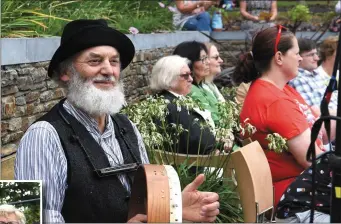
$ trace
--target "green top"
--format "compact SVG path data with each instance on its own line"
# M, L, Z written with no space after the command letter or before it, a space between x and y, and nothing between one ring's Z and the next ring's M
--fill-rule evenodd
M192 98L196 101L200 103L198 104L203 108L211 112L211 115L215 125L219 124L218 105L218 100L212 92L204 88L202 84L201 83L196 85L194 83L192 86L191 91L189 95Z

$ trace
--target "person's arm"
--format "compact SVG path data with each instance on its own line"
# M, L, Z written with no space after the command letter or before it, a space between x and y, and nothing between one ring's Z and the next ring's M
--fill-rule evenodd
M273 103L267 110L266 115L267 129L274 133L277 133L287 140L288 151L293 155L298 164L300 164L303 168L307 168L310 164L310 163L306 161L306 155L308 148L310 144L310 137L311 133L307 118L308 115L304 115L304 113L308 113L310 109L308 107L306 111L302 112L300 107L294 99L282 99ZM316 150L317 155L322 152L320 148L315 144Z
M335 7L335 12L337 13L341 13L341 1L339 0Z
M257 21L259 20L258 16L254 16L247 12L247 4L245 0L244 1L240 1L240 12L243 17L249 20Z
M310 140L311 132L309 128L305 130L305 131L298 135L287 141L289 152L293 155L295 159L302 167L306 169L307 168L312 164L306 160L306 155L310 144ZM320 148L315 144L315 147L316 155L318 155L322 152Z
M277 1L272 1L271 6L271 15L272 15L270 19L270 21L272 21L276 19L278 11L277 13Z
M43 186L43 213L44 217L43 222L64 223L64 219L61 214L64 198L66 186L67 169L67 165L65 157L58 135L54 128L47 122L37 122L31 126L23 137L19 145L16 156L15 167L15 180L42 180Z
M178 1L176 1L176 6L179 11L180 12L184 14L191 14L193 11L194 10L203 6L203 2L200 1L196 2L188 2L185 4L186 3L182 0Z

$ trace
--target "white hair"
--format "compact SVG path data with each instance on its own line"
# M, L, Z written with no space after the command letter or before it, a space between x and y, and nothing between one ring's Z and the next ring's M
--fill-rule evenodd
M17 220L20 224L24 224L26 223L26 219L24 213L22 212L18 209L13 206L14 205L2 204L4 205L0 205L0 216L8 217L9 214L15 214Z
M123 84L113 76L107 77L100 75L90 78L83 78L80 73L77 72L73 65L70 72L72 73L68 85L68 89L67 98L72 104L86 112L91 115L107 115L105 114L113 115L119 112L121 108L125 105L125 98L123 88ZM98 89L92 84L92 80L106 80L115 82L115 86L113 89L107 90Z
M167 90L171 88L178 75L180 75L180 71L182 68L190 63L190 61L186 58L176 55L169 55L171 56L167 56L163 57L157 61L152 70L152 72L150 82L150 86L152 90L160 91L163 90Z

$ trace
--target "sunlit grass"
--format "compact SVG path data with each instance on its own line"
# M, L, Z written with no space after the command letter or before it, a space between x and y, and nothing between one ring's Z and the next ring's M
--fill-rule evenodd
M1 37L27 37L52 36L61 35L62 29L67 22L77 19L97 19L102 18L108 20L109 25L116 28L124 33L128 33L129 27L136 27L142 33L148 33L160 30L165 30L169 31L173 29L172 22L172 13L166 8L161 8L157 1L130 0L126 1L109 0L103 1L76 0L68 1L48 1L44 0L40 1L18 0L5 0L1 2L1 27Z

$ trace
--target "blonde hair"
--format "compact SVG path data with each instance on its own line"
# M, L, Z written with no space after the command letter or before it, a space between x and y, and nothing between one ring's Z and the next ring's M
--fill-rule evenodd
M15 214L15 215L17 219L20 224L24 224L26 223L26 219L24 213L20 211L20 210L16 208L12 205L4 204L5 205L0 205L0 216L3 216L7 218L9 214Z
M190 63L190 61L186 58L176 55L169 55L171 56L167 56L163 57L157 61L152 70L150 82L150 86L152 90L160 91L163 90L169 90L172 86L178 75L180 75L180 71L182 68Z
M324 61L329 57L333 55L337 48L338 42L338 36L330 36L325 39L320 46L320 57L322 62Z

